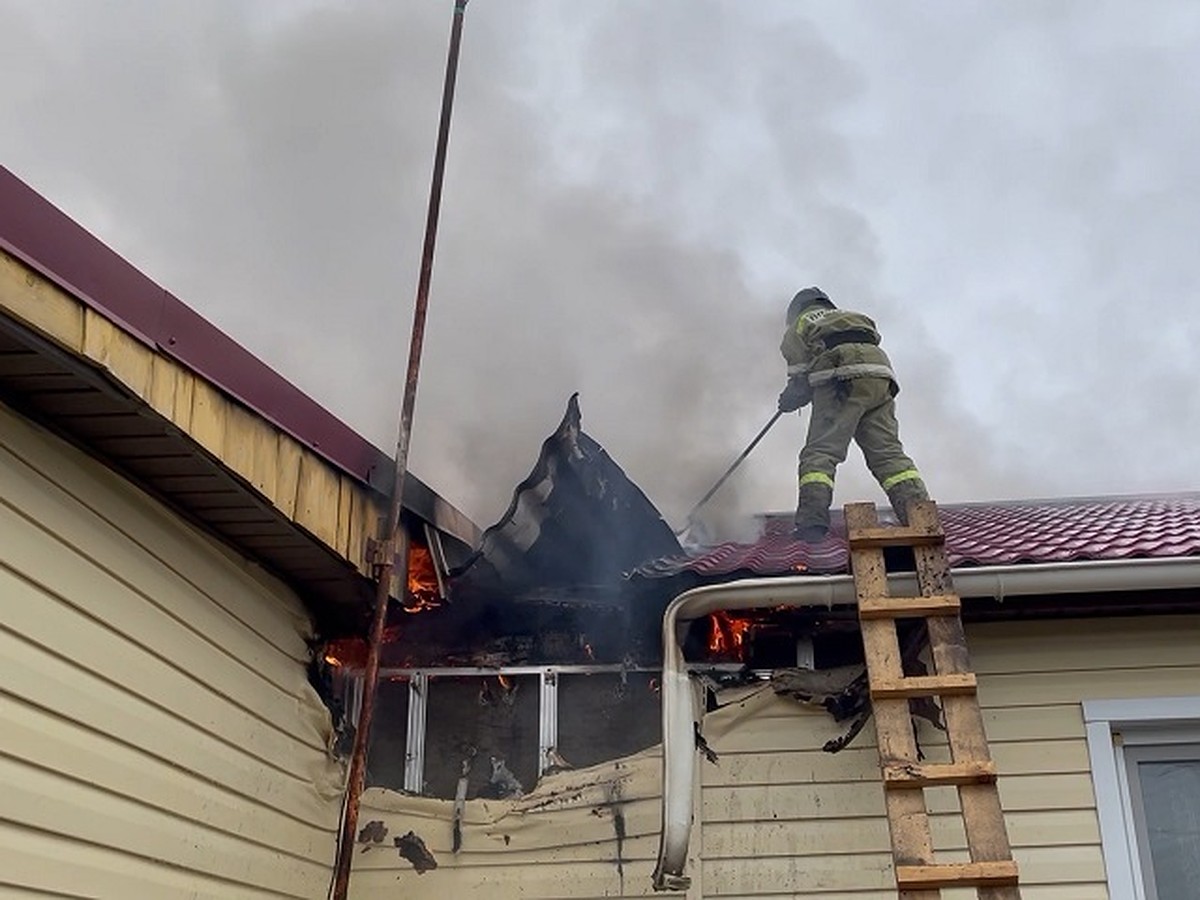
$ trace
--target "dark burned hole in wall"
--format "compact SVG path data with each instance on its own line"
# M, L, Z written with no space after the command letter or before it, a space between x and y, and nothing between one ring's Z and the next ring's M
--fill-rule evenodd
M559 732L558 751L562 758L573 767L585 767L631 754L658 744L661 740L659 673L629 672L624 674L598 674L561 677L559 681Z
M557 674L558 739L553 764L579 768L634 753L659 743L658 671L658 651L655 633L661 604L580 597L578 592L559 592L557 603L509 600L489 607L468 597L447 608L409 617L383 652L383 675L377 696L368 769L368 785L404 789L410 679L400 674L387 679L387 669L424 672L428 677L422 794L453 799L464 761L469 759L468 797L495 796L499 790L493 778L492 759L502 760L524 791L532 790L538 779L540 690L539 670L563 668ZM459 667L493 670L476 674L437 674L438 670ZM569 669L608 667L613 672L584 674Z
M469 761L467 798L490 798L511 795L514 779L523 793L532 790L538 780L539 746L539 677L526 675L434 676L429 679L422 795L454 799L464 761ZM657 673L641 672L558 675L558 746L554 748L556 765L581 768L630 755L660 743L661 729ZM368 785L401 790L404 784L409 696L408 680L381 681L368 761ZM499 772L492 760L504 763Z
M503 676L434 678L430 680L425 752L424 793L438 797L453 798L465 759L470 762L467 798L506 796L515 789L512 778L522 792L531 789L537 779L539 693L537 676L513 675ZM504 769L494 768L493 760L504 765Z
M595 440L584 432L577 394L571 397L558 427L544 440L529 476L517 485L506 513L482 533L477 551L447 573L450 600L397 623L397 639L383 649L383 667L399 671L421 670L427 678L422 793L453 798L466 760L471 762L466 794L473 798L497 790L493 760L502 760L513 781L531 791L543 765L579 767L624 756L659 742L656 681L637 669L658 666L660 613L668 600L665 585L655 584L645 591L626 576L642 562L683 552L675 536L654 505ZM405 702L392 682L376 716L372 747L371 783L398 788L405 784ZM554 747L541 748L541 709L555 697L558 727ZM510 685L500 685L499 673L450 675L448 668L500 670L522 668L536 674L504 673ZM613 675L588 675L559 669L611 667ZM556 681L547 680L545 698L540 675L553 666ZM416 787L415 765L409 771L408 786Z
M404 782L406 751L406 737L409 700L409 684L407 679L383 679L378 683L375 701L374 723L371 732L367 758L366 785L401 789Z
M383 666L397 672L421 670L428 676L422 794L453 798L466 759L471 762L466 795L479 798L497 790L492 760L502 760L513 781L531 791L539 769L540 676L510 673L511 687L499 686L498 674L436 675L435 669L529 669L611 666L616 672L589 675L557 671L558 735L549 763L582 767L634 753L660 742L658 681L662 615L670 599L701 580L688 574L674 579L632 578L627 574L647 560L676 556L684 551L653 504L592 438L583 432L577 398L573 397L558 428L544 443L531 475L517 486L507 512L482 535L478 551L450 573L449 603L426 607L397 624L397 639L383 648ZM862 661L856 622L838 623L834 611L746 610L715 615L690 627L685 657L723 666L721 682L752 677L746 670L812 665L824 669ZM404 785L407 683L389 682L376 719L369 770L372 784L399 789Z
M798 666L825 669L864 663L863 648L856 615L853 610L824 610L816 614L808 609L751 609L732 612L719 612L693 621L688 625L683 641L684 657L691 662L701 660L716 664L744 666L747 670L760 671Z
M524 793L532 790L538 781L540 685L538 674L519 674L430 675L426 689L428 698L422 794L452 800L465 762L470 761L467 791L468 798L505 796L512 790L504 772L497 779L492 760L499 760ZM590 674L560 672L557 677L557 735L552 764L581 768L612 760L652 747L661 741L658 659L643 661L649 667ZM685 641L685 656L692 661L719 667L717 683L754 678L753 672L801 665L805 646L809 663L819 670L862 663L861 639L852 613L808 613L791 610L750 610L737 614L745 618L744 643L737 649L725 630L722 648L714 649L717 622L706 618L691 623ZM407 678L381 682L368 771L368 784L399 790L404 786L409 690Z

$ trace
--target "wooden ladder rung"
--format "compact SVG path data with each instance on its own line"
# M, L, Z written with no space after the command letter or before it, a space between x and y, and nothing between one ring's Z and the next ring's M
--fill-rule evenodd
M986 783L995 782L997 775L995 764L991 761L941 764L902 763L888 763L883 768L884 787L890 789L915 789L929 787Z
M873 681L870 685L870 693L873 700L913 698L928 696L953 696L974 694L977 689L977 680L974 673L951 673L925 676L910 676L890 681Z
M904 546L908 547L937 545L944 543L944 534L940 527L931 526L927 527L888 527L855 528L847 534L850 551L877 548Z
M957 887L991 887L1014 886L1018 884L1018 868L1014 860L923 865L896 865L897 886L901 890L932 890Z
M859 603L859 619L913 618L935 616L950 616L959 614L961 609L960 597L953 594L913 597L892 597L888 596L864 597Z

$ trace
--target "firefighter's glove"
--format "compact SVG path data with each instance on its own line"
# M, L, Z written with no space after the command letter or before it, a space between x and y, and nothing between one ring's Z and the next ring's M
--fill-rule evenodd
M791 377L778 399L778 410L785 413L797 411L812 400L812 390L805 377Z

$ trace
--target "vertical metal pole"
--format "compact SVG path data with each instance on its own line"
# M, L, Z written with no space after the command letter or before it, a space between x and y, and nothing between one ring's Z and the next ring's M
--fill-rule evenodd
M362 688L363 682L361 673L350 679L348 694L350 698L349 709L349 720L353 725L357 734L360 721L362 698Z
M538 775L542 776L551 765L551 753L557 749L558 741L558 673L553 669L547 669L540 672L539 691L539 742Z
M455 0L420 271L412 326L405 386L401 408L392 493L380 554L376 562L377 589L364 679L361 711L349 767L347 788L334 871L332 900L345 900L348 889L360 800L365 778L366 756L375 702L380 652L394 569L398 561L402 572L407 574L408 540L400 521L410 442L438 223L450 123L466 0Z

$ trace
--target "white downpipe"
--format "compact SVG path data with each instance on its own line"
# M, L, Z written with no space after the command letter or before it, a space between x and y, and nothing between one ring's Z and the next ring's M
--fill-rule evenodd
M677 596L664 612L662 700L663 768L662 831L657 865L652 879L655 890L686 891L691 881L684 873L693 815L693 791L697 753L693 734L701 718L681 650L681 626L718 610L813 606L854 605L856 598L851 575L836 575L744 580L692 589ZM951 571L956 592L963 598L994 598L1002 601L1011 595L1076 594L1200 587L1200 558L1167 558L965 568ZM919 594L914 572L888 576L889 592L896 597Z

